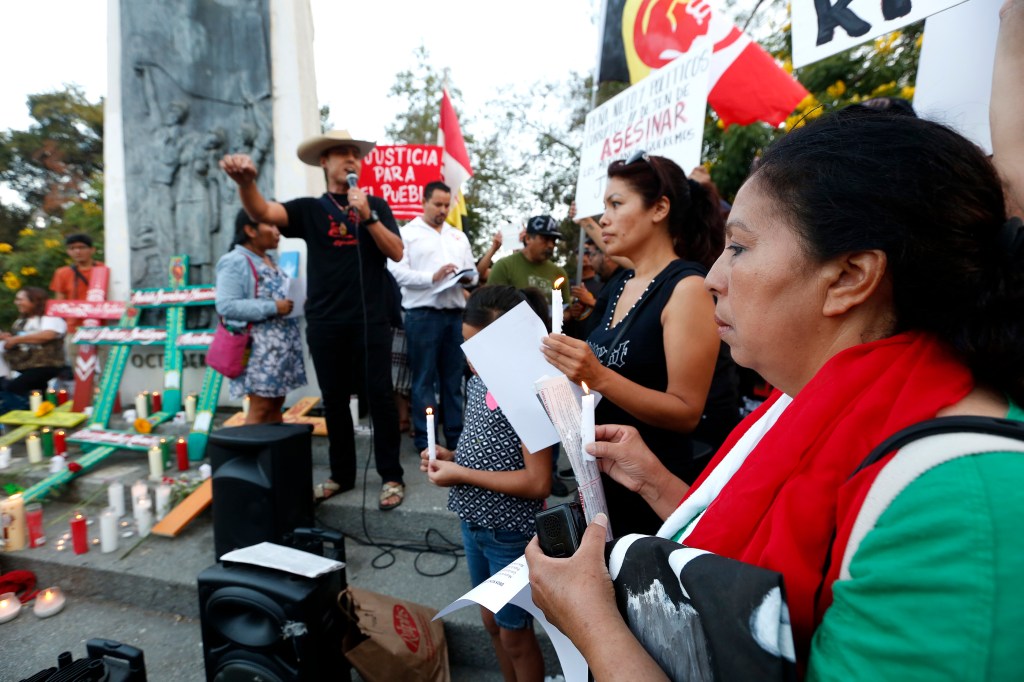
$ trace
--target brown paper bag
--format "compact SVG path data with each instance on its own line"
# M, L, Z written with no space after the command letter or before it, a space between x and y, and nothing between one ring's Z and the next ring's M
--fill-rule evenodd
M367 682L390 682L397 680L416 682L451 682L443 624L439 621L431 621L437 610L418 604L397 599L390 596L350 587L339 595L339 607L354 621L344 639L343 650L347 659Z

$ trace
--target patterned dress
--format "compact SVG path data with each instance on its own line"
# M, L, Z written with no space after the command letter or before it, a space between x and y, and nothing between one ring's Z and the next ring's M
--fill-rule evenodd
M307 383L298 318L275 317L251 323L251 354L244 374L230 381L229 394L233 400L248 394L265 397L283 397L290 391L303 386ZM288 296L288 277L279 267L271 266L260 260L253 259L259 278L256 299L283 300Z

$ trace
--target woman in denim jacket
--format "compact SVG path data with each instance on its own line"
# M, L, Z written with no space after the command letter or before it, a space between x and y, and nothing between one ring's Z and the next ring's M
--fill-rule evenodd
M250 406L246 424L281 422L281 407L287 393L307 383L297 318L286 317L293 309L294 302L287 298L289 278L278 266L268 252L277 248L280 234L276 226L255 222L241 209L236 218L233 248L218 261L216 268L216 309L227 327L234 330L251 325L251 352L245 371L237 378L230 380L229 393L234 400L249 395Z

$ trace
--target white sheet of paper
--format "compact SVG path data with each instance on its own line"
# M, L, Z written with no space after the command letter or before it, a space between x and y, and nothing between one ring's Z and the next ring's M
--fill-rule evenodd
M287 294L289 299L293 301L294 305L292 311L285 317L290 318L300 317L304 315L304 307L306 299L306 281L302 278L289 278L288 283Z
M547 334L544 324L528 304L524 301L489 325L462 345L463 351L529 451L535 452L559 441L559 435L536 396L534 383L541 377L559 375L559 371L547 362L540 350L542 341Z
M260 566L311 578L343 568L346 564L306 552L268 542L263 542L255 545L231 551L220 557L221 560Z
M543 613L533 602L528 569L524 555L437 613L435 620L466 606L477 604L495 613L510 602L532 614L549 636L561 664L566 682L585 682L588 678L588 665L580 652L566 636L546 619Z

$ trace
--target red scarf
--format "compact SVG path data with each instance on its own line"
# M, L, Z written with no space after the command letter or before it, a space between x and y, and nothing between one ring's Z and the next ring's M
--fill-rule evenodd
M758 444L705 513L685 544L783 573L799 663L806 664L812 634L831 598L831 582L835 578L850 525L875 474L847 479L869 452L887 437L912 424L935 416L938 411L961 400L974 386L972 375L947 347L928 335L911 332L847 349L830 359L803 389ZM697 488L748 428L782 395L777 392L734 430L690 492ZM837 526L837 517L840 528L827 583L817 610L814 604L830 539Z

